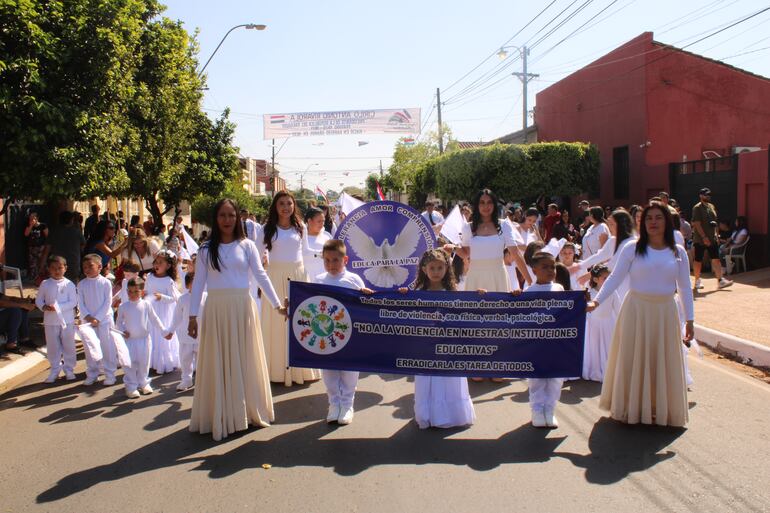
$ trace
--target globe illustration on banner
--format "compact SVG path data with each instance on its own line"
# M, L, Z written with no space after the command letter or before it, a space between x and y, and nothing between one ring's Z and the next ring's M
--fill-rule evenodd
M392 201L377 201L364 204L349 213L338 229L335 236L345 243L349 259L347 268L360 276L369 288L382 290L413 286L417 276L419 259L425 251L436 248L436 239L432 228L419 212L404 204Z
M352 330L351 319L346 309L335 299L325 296L314 296L303 301L295 310L292 315L292 329L297 341L307 350L315 354L324 355L332 354L342 349L349 341Z

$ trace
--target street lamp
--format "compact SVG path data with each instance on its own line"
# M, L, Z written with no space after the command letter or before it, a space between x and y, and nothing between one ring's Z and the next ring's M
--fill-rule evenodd
M523 101L523 123L522 127L523 135L523 142L526 143L526 131L528 119L528 110L527 105L528 101L527 94L527 85L530 80L539 76L539 74L528 73L527 68L527 57L529 54L529 49L525 46L520 47L513 45L501 47L497 54L498 57L502 60L506 59L508 55L507 49L512 48L517 50L521 55L523 63L523 68L522 72L514 72L513 75L518 77L522 81L523 91L522 95Z
M305 174L308 172L311 167L320 165L318 164L320 163L312 163L307 166L307 168L300 175L300 189L299 193L303 195L303 182Z
M256 24L250 23L248 24L243 24L237 25L233 27L226 33L209 58L199 72L198 77L200 78L208 65L223 43L230 33L236 29L242 27L248 30L257 30L261 31L266 29L267 26L263 24Z

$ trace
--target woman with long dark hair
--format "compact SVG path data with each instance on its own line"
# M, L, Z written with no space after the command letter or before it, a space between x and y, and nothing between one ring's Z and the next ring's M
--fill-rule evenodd
M193 338L197 338L199 330L197 318L204 288L208 294L203 313L190 431L210 434L218 441L234 432L247 429L250 424L265 427L274 420L274 412L259 318L249 287L249 272L255 277L267 300L278 315L285 315L286 311L262 266L260 252L254 243L246 238L239 218L237 205L230 199L222 199L215 206L210 237L199 250L192 292L188 333Z
M84 254L94 253L99 255L102 260L102 274L109 272L109 264L111 260L121 254L127 243L127 238L113 247L112 246L116 232L115 224L111 221L102 220L97 223L91 236L86 243Z
M269 253L267 272L279 296L288 297L288 284L289 280L307 282L308 278L303 261L303 251L309 251L307 232L300 218L293 195L286 191L279 191L274 197L268 213L268 218L264 226L264 236L262 245ZM283 383L289 387L295 382L302 385L305 381L320 379L321 375L319 369L289 368L287 358L288 335L285 320L263 302L262 313L262 330L271 382Z
M634 232L634 222L630 214L622 208L618 208L605 220L611 236L598 252L594 254L590 257L580 262L582 272L587 272L589 268L597 264L606 262L611 273L614 268L620 251L626 244L636 241L637 236ZM618 292L622 300L627 290L627 282L625 282L625 286L621 286Z
M610 236L610 232L605 219L605 213L601 206L594 206L589 209L588 218L589 226L584 235L582 241L582 247L583 251L581 256L584 260L596 253L605 245Z
M627 276L630 281L630 289L623 302L615 329L609 354L600 403L602 409L609 410L612 418L630 424L638 423L677 426L684 426L688 420L688 405L681 345L683 340L675 294L679 293L685 312L685 341L692 340L694 328L694 309L687 254L683 248L675 244L672 217L667 207L658 202L653 202L643 210L639 241L634 244L627 244L621 251L615 268L597 296L587 307L590 312L609 298Z

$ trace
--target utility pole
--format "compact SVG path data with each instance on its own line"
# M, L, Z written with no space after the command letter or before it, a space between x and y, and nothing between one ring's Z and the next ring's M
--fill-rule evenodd
M380 175L380 179L382 179L384 177L384 173L381 159L379 162Z
M444 150L443 135L442 124L441 107L440 94L440 90L438 87L436 91L437 107L438 129L438 141L440 154L443 154Z
M277 175L275 165L275 140L273 137L272 142L272 154L271 163L272 169L273 193L273 197L275 197L277 186Z
M520 50L522 56L523 66L523 72L514 72L513 75L518 77L521 81L523 86L523 115L522 126L524 141L526 143L526 130L528 122L528 109L527 86L528 82L534 78L539 77L539 74L528 73L527 66L527 58L529 51L526 46L522 46Z

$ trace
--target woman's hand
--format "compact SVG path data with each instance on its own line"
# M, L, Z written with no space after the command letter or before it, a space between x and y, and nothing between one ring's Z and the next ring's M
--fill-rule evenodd
M487 293L487 290L482 288L478 288L480 289L477 289L477 293L481 295L483 295Z
M587 304L586 308L586 312L589 313L593 311L599 306L597 302L596 304L596 301L589 301Z
M197 339L198 331L198 327L197 318L195 317L190 317L188 323L188 335L192 338Z
M514 296L519 296L524 292L520 289L516 289L518 290L512 290L511 293Z
M375 293L375 291L366 287L364 287L360 289L360 292L366 295L371 295Z
M684 341L686 342L690 342L694 337L694 321L690 320L686 321L685 330L685 334Z
M447 253L450 254L456 249L456 245L449 243L445 244L444 244L441 249Z

